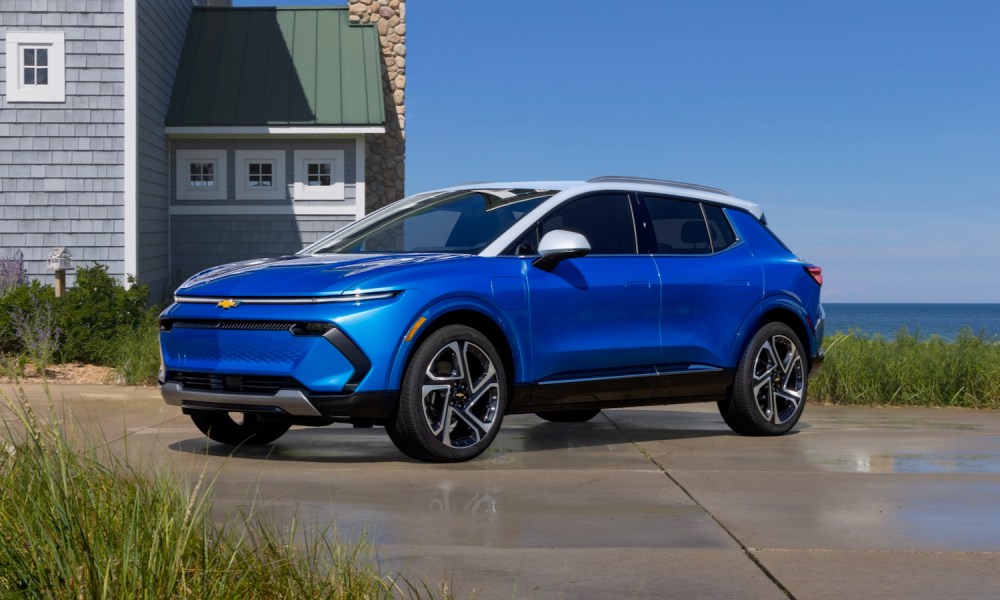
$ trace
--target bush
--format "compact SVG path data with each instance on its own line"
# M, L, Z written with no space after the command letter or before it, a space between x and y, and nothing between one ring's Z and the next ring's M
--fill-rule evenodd
M25 346L23 338L19 333L19 326L25 318L35 314L38 308L43 305L51 307L53 311L52 317L59 323L58 312L59 307L55 302L54 290L51 285L44 285L37 281L23 283L8 289L5 295L0 296L0 354L22 354L30 350Z
M139 329L143 323L148 321L151 310L147 305L148 287L137 282L129 275L130 288L126 289L118 280L108 274L106 265L80 268L77 273L76 285L68 290L59 303L59 325L64 337L60 355L62 361L98 364L113 364L119 339Z

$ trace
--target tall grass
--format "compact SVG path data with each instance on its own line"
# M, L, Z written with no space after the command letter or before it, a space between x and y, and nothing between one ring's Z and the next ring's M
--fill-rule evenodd
M327 535L316 535L303 545L301 534L282 534L254 519L217 526L209 516L210 485L185 486L167 474L140 472L108 451L80 449L99 445L81 442L66 423L65 415L51 414L41 419L18 393L13 399L1 394L8 413L6 444L0 443L0 597L49 598L216 598L231 599L336 598L388 598L421 595L411 584L401 588L380 573L369 544L341 544Z
M974 335L971 330L963 330L953 342L937 336L923 338L904 329L891 340L878 336L866 336L858 332L840 333L826 339L826 361L816 377L810 381L810 396L816 400L840 404L946 406L979 408L1000 408L1000 342L984 335Z
M108 343L106 364L112 365L120 382L129 385L156 385L160 364L158 312L150 310L140 323L131 328L123 330L112 340Z

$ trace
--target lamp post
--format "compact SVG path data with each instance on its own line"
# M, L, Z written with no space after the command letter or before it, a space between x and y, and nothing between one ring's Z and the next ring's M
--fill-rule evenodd
M71 254L66 247L54 247L47 260L47 270L54 271L55 281L55 297L61 297L65 291L66 281L66 271L73 269L73 263Z

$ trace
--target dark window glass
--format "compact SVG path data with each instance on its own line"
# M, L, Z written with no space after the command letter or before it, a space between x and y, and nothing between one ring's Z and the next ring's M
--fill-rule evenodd
M477 253L548 197L552 192L506 189L501 190L462 191L428 199L417 203L411 208L377 222L349 237L315 252L355 253L396 252L446 252L472 254Z
M716 253L731 246L736 243L736 236L732 228L721 207L714 205L703 205L709 228L713 248Z
M671 198L652 196L646 196L646 203L656 240L656 251L660 254L711 254L712 248L708 233L699 203Z
M307 164L307 179L306 184L309 186L332 186L331 163L327 162L311 162Z
M542 219L538 228L529 233L520 243L515 245L515 252L520 255L530 255L537 254L537 242L544 234L556 229L571 231L583 235L591 245L591 255L624 254L636 254L635 230L629 200L626 194L600 194L577 199L559 208Z

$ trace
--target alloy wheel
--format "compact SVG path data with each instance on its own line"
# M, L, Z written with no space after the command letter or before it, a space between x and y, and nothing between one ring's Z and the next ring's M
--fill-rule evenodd
M464 448L474 445L486 437L496 425L500 400L499 374L489 356L481 347L469 341L457 340L449 343L439 349L427 366L421 392L423 414L431 434L444 445L453 448Z
M776 425L781 425L796 415L803 400L804 380L803 361L795 342L783 335L772 335L761 346L754 361L752 391L758 409L765 420Z

